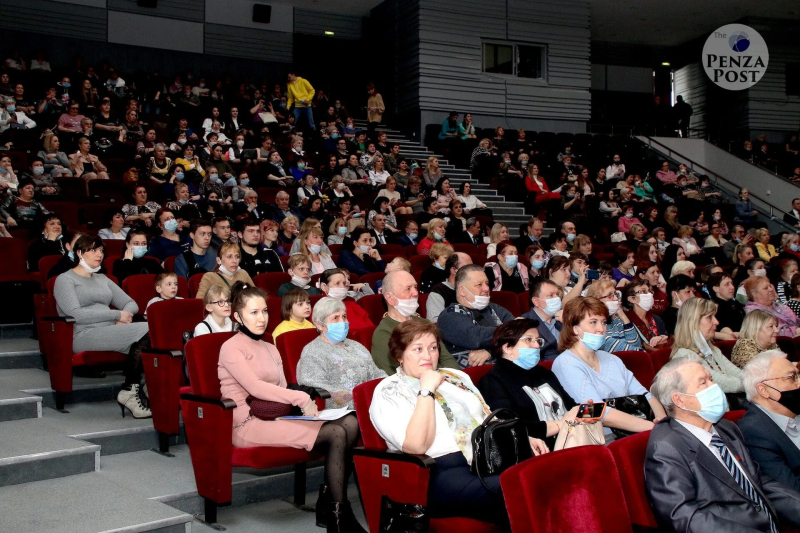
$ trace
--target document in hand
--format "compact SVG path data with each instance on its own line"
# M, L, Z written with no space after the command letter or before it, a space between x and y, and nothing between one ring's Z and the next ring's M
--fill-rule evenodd
M297 420L320 421L331 421L340 419L350 413L354 412L353 410L345 408L339 409L327 409L320 411L317 417L303 416L286 416L277 418L277 420Z

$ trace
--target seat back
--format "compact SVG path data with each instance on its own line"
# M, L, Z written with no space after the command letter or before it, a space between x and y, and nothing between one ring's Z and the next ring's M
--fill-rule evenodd
M417 312L422 318L427 318L427 313L426 306L427 300L429 296L429 293L420 293L418 296L418 302L419 306Z
M671 347L666 347L668 348L663 348L650 353L650 356L653 367L654 372L657 373L670 359Z
M527 313L531 308L531 297L528 292L524 292L517 295L517 300L519 308L521 314Z
M781 350L785 352L787 355L788 360L795 362L798 361L798 342L797 338L785 337L780 336L776 338L776 342Z
M66 227L73 231L78 230L80 223L78 205L76 202L69 201L65 202L61 201L45 201L43 204L45 208L52 212L57 213ZM61 180L59 178L59 185Z
M611 452L607 448L599 446L583 446L551 453L522 462L501 474L500 481L505 494L515 496L506 498L506 505L513 531L557 533L562 532L630 533L632 530L620 481Z
M0 263L0 275L5 276L17 276L21 279L27 279L27 264L26 259L28 256L28 243L26 239L10 238L0 238L0 256L4 259Z
M408 259L411 264L412 268L412 272L421 272L431 266L432 262L428 255L414 255L408 258Z
M154 283L156 276L155 274L137 274L124 279L122 285L122 290L136 302L139 308L139 313L144 313L147 308L148 301L157 296ZM179 276L178 279L178 295L182 298L189 298L188 284L185 279Z
M194 298L198 294L199 286L205 273L199 273L191 276L188 282L189 295Z
M745 414L747 410L735 410L733 411L729 411L724 414L724 418L734 423L738 423L738 422Z
M369 410L375 389L381 381L379 378L356 386L353 391L353 398L362 438L366 448L384 451L387 449L386 443L376 430L371 421L369 414Z
M306 345L316 339L319 335L318 331L315 329L304 329L282 333L275 341L282 359L284 372L288 383L297 383L296 371L299 360Z
M282 299L276 296L268 295L267 302L269 315L267 329L264 335L268 342L272 343L272 333L275 329L282 321L281 311Z
M627 369L631 371L639 382L641 384L649 390L655 375L652 361L647 352L641 351L622 351L613 353L620 358Z
M405 250L402 245L390 244L380 244L376 246L382 256L388 254L396 256L401 256L405 257Z
M736 341L732 340L726 340L724 341L715 341L714 344L726 358L730 359L734 345L735 345Z
M155 303L148 309L147 318L151 344L152 348L158 349L179 350L183 349L183 331L193 331L196 325L204 319L204 308L202 300L194 299L174 299Z
M474 367L469 367L464 369L464 372L469 376L472 381L474 385L478 386L477 385L482 378L493 368L494 364L485 364L480 366Z
M192 391L194 394L209 398L221 398L219 375L218 374L219 355L222 345L233 336L235 332L224 332L222 333L213 333L193 338L186 344L185 350Z
M650 432L648 431L626 437L612 442L607 448L613 455L631 523L635 526L657 529L658 525L648 500L645 489L644 464Z
M263 273L256 276L253 280L256 286L260 288L266 292L269 297L277 296L278 289L283 284L291 281L291 275L284 272L277 273Z
M120 257L123 256L126 250L126 243L124 240L104 239L102 240L104 247L104 255L107 257L116 256Z
M490 291L490 301L504 308L515 317L520 316L520 312L517 298L517 294L509 291Z
M51 269L60 261L63 256L55 255L50 256L45 256L40 259L38 265L38 270L40 274L42 282L41 284L43 290L46 290L48 278L48 274Z
M362 307L367 313L373 324L377 325L382 321L384 313L388 311L383 296L379 294L365 295L357 301L358 305Z
M375 290L375 285L377 281L381 280L386 276L385 272L375 272L364 275L360 277L360 283L365 283L369 284L373 291ZM387 263L389 262L384 255L384 259Z
M372 340L376 327L364 327L354 331L350 331L349 337L363 345L367 351L371 352L372 344Z
M167 272L175 272L175 260L176 262L178 256L177 255L175 256L171 256L167 257L164 261L164 271Z

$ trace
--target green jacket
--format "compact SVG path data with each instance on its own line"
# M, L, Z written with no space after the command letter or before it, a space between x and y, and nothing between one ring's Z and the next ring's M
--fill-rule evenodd
M376 329L373 335L372 346L372 355L375 365L380 369L386 372L390 376L395 374L398 364L396 360L390 356L388 349L388 342L392 332L399 323L386 314ZM440 352L438 366L440 368L449 368L461 370L460 366L454 358L446 349L440 341ZM416 314L410 319L426 322L430 322Z

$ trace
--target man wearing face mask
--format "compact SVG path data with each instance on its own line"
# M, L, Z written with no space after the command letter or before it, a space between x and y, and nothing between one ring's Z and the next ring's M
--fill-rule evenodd
M563 221L561 224L561 232L565 234L567 239L568 244L571 248L572 243L575 239L577 235L576 228L574 223L570 221Z
M645 482L649 501L659 524L673 531L698 532L778 532L778 523L797 527L800 523L800 494L769 477L751 457L741 433L734 423L722 418L728 407L725 395L700 362L678 359L668 363L657 373L651 391L664 407L669 418L655 425L650 435L645 460Z
M389 375L395 375L398 362L389 355L388 345L389 339L394 329L401 323L410 320L430 322L417 314L419 293L416 281L412 275L404 271L398 271L387 274L383 280L382 291L388 310L373 334L371 354L375 365ZM446 348L444 342L440 342L438 368L446 368L461 369L461 367Z
M114 262L113 272L119 281L120 287L125 279L130 276L140 274L159 274L163 272L163 269L158 261L149 257L145 257L147 254L147 234L142 228L132 228L128 233L126 237L126 250L124 256Z
M539 279L531 285L530 293L532 308L522 317L538 321L537 330L540 338L544 339L544 343L540 349L540 356L542 361L553 360L559 355L558 340L562 327L561 319L562 313L561 289L556 284L549 280Z
M432 322L437 322L439 316L446 307L456 302L455 281L455 277L457 272L460 267L473 264L471 257L467 254L462 252L455 252L445 260L444 270L448 273L448 277L444 282L436 284L431 289L426 304L426 317Z
M768 350L757 355L746 364L743 370L743 382L749 403L746 404L747 412L738 424L752 457L763 469L765 474L791 488L800 492L800 431L796 424L796 417L800 410L800 378L796 366L788 360L786 354L778 350Z
M477 265L466 265L459 269L455 277L456 303L450 305L440 314L437 322L446 347L462 367L478 366L489 362L492 336L499 325L514 319L513 315L503 308L490 302L490 288L488 279L482 266Z

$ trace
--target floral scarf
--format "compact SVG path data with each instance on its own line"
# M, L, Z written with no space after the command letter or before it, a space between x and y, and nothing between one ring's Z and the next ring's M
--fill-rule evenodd
M460 450L470 465L473 457L471 441L472 432L483 422L483 418L479 419L472 416L467 405L458 397L447 391L442 391L441 386L434 394L435 399L442 409L447 419L449 428L453 435ZM463 391L473 394L479 399L485 415L490 415L491 411L478 391L473 384L467 384L463 381L462 377L448 369L442 368L437 371L444 375L444 381ZM417 393L420 389L420 379L405 375L399 366L396 371L401 377L402 381L409 386Z

